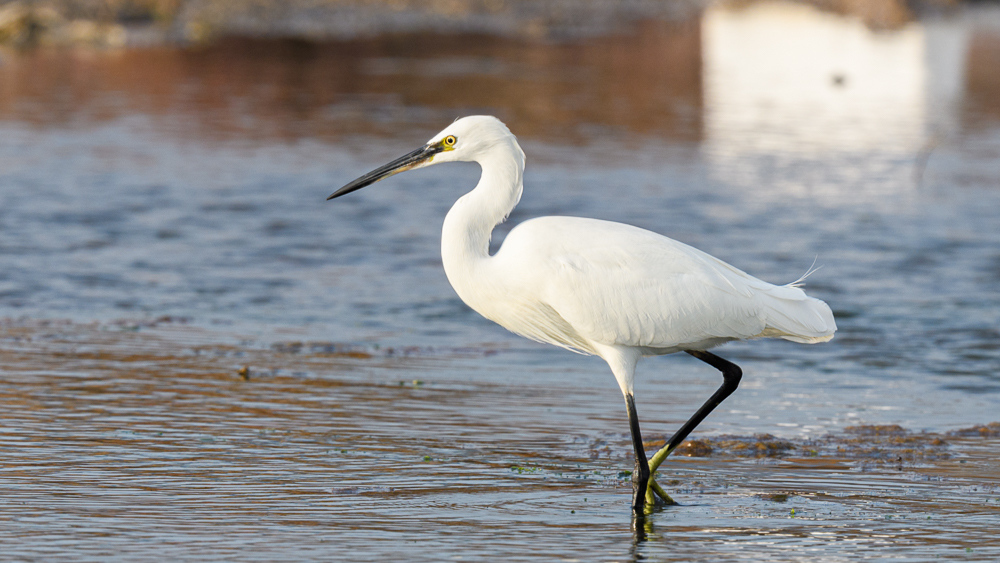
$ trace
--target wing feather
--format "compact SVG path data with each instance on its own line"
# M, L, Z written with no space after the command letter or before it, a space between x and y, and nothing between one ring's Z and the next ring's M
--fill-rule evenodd
M633 226L597 220L566 217L544 217L524 222L509 234L497 256L500 264L517 263L517 285L525 295L519 302L541 301L532 307L547 307L562 320L553 324L571 327L572 334L560 339L528 337L591 353L580 341L638 347L656 351L712 346L729 340L774 336L802 342L829 340L836 328L827 304L809 297L798 287L771 285L688 245ZM527 331L508 327L522 334Z

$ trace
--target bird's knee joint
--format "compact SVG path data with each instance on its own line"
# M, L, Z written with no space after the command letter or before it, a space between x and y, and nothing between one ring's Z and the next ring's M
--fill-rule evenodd
M741 367L734 365L732 367L724 372L724 380L734 388L738 386L742 378L743 373Z

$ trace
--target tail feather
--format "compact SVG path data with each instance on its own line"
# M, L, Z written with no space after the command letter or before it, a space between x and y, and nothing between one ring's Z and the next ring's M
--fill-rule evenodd
M766 329L758 336L765 337L776 337L800 343L817 343L831 340L837 328L832 311L826 303L818 299L810 297L801 289L791 285L774 287L767 295L770 299L765 311L766 319Z
M821 266L815 266L818 259L818 255L811 265L804 274L794 281L788 284L787 283L787 287L799 288L803 286L806 279L817 271L823 267Z

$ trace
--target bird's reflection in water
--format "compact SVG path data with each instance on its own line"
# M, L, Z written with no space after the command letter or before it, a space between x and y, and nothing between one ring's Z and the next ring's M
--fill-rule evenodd
M629 560L633 562L643 561L647 558L642 553L644 545L649 537L654 534L653 522L652 515L638 514L633 513L631 525L631 529L633 534L633 542L629 553L630 557Z
M655 540L658 536L655 530L654 522L658 515L666 507L660 506L648 507L645 513L632 513L631 528L633 537L633 541L629 551L630 556L629 561L635 562L647 560L643 547L646 542L650 540Z

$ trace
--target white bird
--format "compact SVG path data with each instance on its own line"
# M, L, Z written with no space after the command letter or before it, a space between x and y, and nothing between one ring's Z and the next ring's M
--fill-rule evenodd
M659 500L674 502L650 477L664 459L719 404L736 389L743 373L738 366L707 351L725 342L772 336L800 343L816 343L831 340L837 327L829 305L805 294L795 283L778 286L759 280L730 265L683 243L630 225L587 218L548 216L525 221L510 231L497 253L488 254L492 229L508 217L522 195L525 156L511 131L494 116L472 116L458 119L418 149L347 184L327 199L339 197L406 170L452 161L476 161L483 171L477 186L454 204L443 222L442 257L447 278L461 299L479 314L526 338L603 358L610 367L625 397L635 455L632 508L638 515ZM724 383L651 460L646 459L634 402L633 383L637 362L643 357L684 351L722 371Z

